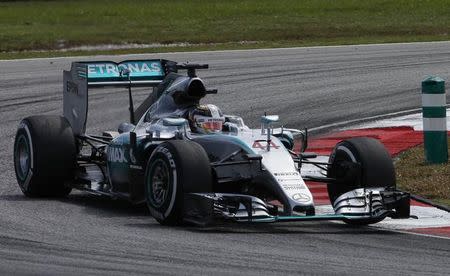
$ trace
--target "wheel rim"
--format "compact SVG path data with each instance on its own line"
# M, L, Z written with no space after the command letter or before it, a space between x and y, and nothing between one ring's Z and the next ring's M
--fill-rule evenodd
M16 156L15 161L16 159L16 167L19 178L23 181L26 177L30 168L30 151L27 139L22 135L18 138L18 140L16 150L15 152Z
M158 159L153 165L149 176L150 180L149 186L151 191L149 195L150 199L154 206L154 207L158 208L162 206L165 202L169 193L170 179L169 166L164 162Z

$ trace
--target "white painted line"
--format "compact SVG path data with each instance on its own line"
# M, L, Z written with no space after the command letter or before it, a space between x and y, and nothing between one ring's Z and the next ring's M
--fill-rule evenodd
M419 228L424 229L422 228L450 227L450 213L438 209L433 207L411 206L411 214L418 216L418 219L394 219L388 218L378 223L370 225L370 227L385 230L402 233L425 236L441 238L450 239L450 237L441 236L437 235L421 233L411 232L406 230L411 230ZM315 206L316 214L333 214L334 211L331 205L319 205ZM336 223L342 223L341 221Z
M420 112L420 113L411 114L403 116L396 117L384 119L381 118L367 123L356 123L348 127L342 128L342 130L355 129L379 128L382 127L390 127L409 126L414 128L414 130L419 131L423 130L423 122L422 117L421 108L415 111ZM450 130L450 115L447 119L447 130ZM447 114L450 114L450 108L447 108ZM366 121L365 119L362 120ZM387 116L390 117L392 116Z
M414 42L392 43L361 44L347 45L340 45L318 46L297 47L275 48L249 49L225 50L203 51L191 51L193 52L185 51L174 52L152 53L135 54L119 55L109 55L101 54L103 55L85 56L68 56L45 58L39 58L17 59L10 59L0 60L1 61L23 61L46 60L64 59L71 58L76 58L78 59L111 56L117 57L132 56L140 56L159 55L184 54L190 54L217 53L222 53L245 52L255 52L261 51L263 52L268 51L291 50L303 49L307 50L309 49L334 48L369 47L376 46L389 46L416 45L439 44L449 44L449 41L431 41L427 42Z
M394 219L388 218L374 225L376 227L380 227L384 229L392 229L396 230L420 228L445 227L450 227L450 213L433 207L415 206L411 206L411 215L414 215L418 217L418 219Z
M421 108L417 108L413 109L407 110L402 111L385 114L356 119L344 121L338 123L334 123L320 126L321 127L317 127L313 128L307 130L312 131L316 131L324 129L343 127L342 126L352 125L351 127L347 127L344 129L350 129L361 128L357 125L363 123L361 122L371 121L375 121L380 120L386 118L394 117L403 115L408 114L419 112L423 109Z

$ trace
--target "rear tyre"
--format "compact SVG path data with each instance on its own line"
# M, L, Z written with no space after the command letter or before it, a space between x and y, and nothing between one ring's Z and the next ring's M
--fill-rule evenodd
M45 116L34 116L28 117L22 120L16 133L14 148L14 164L17 181L20 188L25 195L29 197L63 197L70 193L72 188L65 186L65 182L72 180L74 175L76 160L76 146L75 139L70 125L64 117L47 115Z
M198 144L192 141L180 140L175 140L161 143L152 153L148 161L145 176L146 199L148 207L153 217L160 223L164 225L182 225L184 209L183 202L185 193L199 192L206 193L212 192L212 172L209 159L204 149Z
M328 184L328 192L330 200L333 204L338 197L345 193L358 188L375 188L379 187L390 188L395 188L396 184L395 169L390 155L382 143L375 139L366 137L357 137L337 143L330 157L329 162L331 165L328 170L328 177L337 179L337 184ZM373 219L344 219L346 223L357 225L364 225L377 223L385 218L375 218Z

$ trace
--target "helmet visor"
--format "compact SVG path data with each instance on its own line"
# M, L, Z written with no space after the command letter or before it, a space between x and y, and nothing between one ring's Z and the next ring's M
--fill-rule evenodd
M222 131L224 120L223 118L216 118L206 117L202 117L197 119L197 126L207 132L218 132Z

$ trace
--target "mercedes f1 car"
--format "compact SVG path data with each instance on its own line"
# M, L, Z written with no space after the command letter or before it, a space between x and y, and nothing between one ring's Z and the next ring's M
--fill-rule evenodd
M213 133L195 132L188 114L199 107L201 98L218 91L206 88L204 83L196 74L196 70L209 68L207 64L181 64L167 60L130 60L118 63L106 61L72 63L71 71L63 71L63 116L31 116L22 120L16 134L14 148L14 162L17 181L23 193L30 197L67 196L73 188L94 194L129 200L134 203L146 203L152 216L160 223L170 225L189 223L204 225L219 220L242 222L263 222L317 220L341 220L353 224L370 224L388 218L409 218L409 194L396 190L394 166L390 156L382 144L375 139L362 137L349 139L337 144L327 162L314 162L316 154L304 152L307 146L307 131L276 126L279 117L275 115L261 116L261 128L251 130L239 116L219 114L219 120L204 118L203 123L217 127ZM88 97L92 88L107 86L125 87L129 97L130 122L121 123L117 131L105 131L101 134L87 134ZM313 197L304 181L320 182L327 186L334 213L317 215ZM134 109L132 87L143 86L152 88L148 96L138 108ZM304 175L301 170L303 164L311 164L324 170L323 175ZM180 74L181 70L187 70L187 74Z

